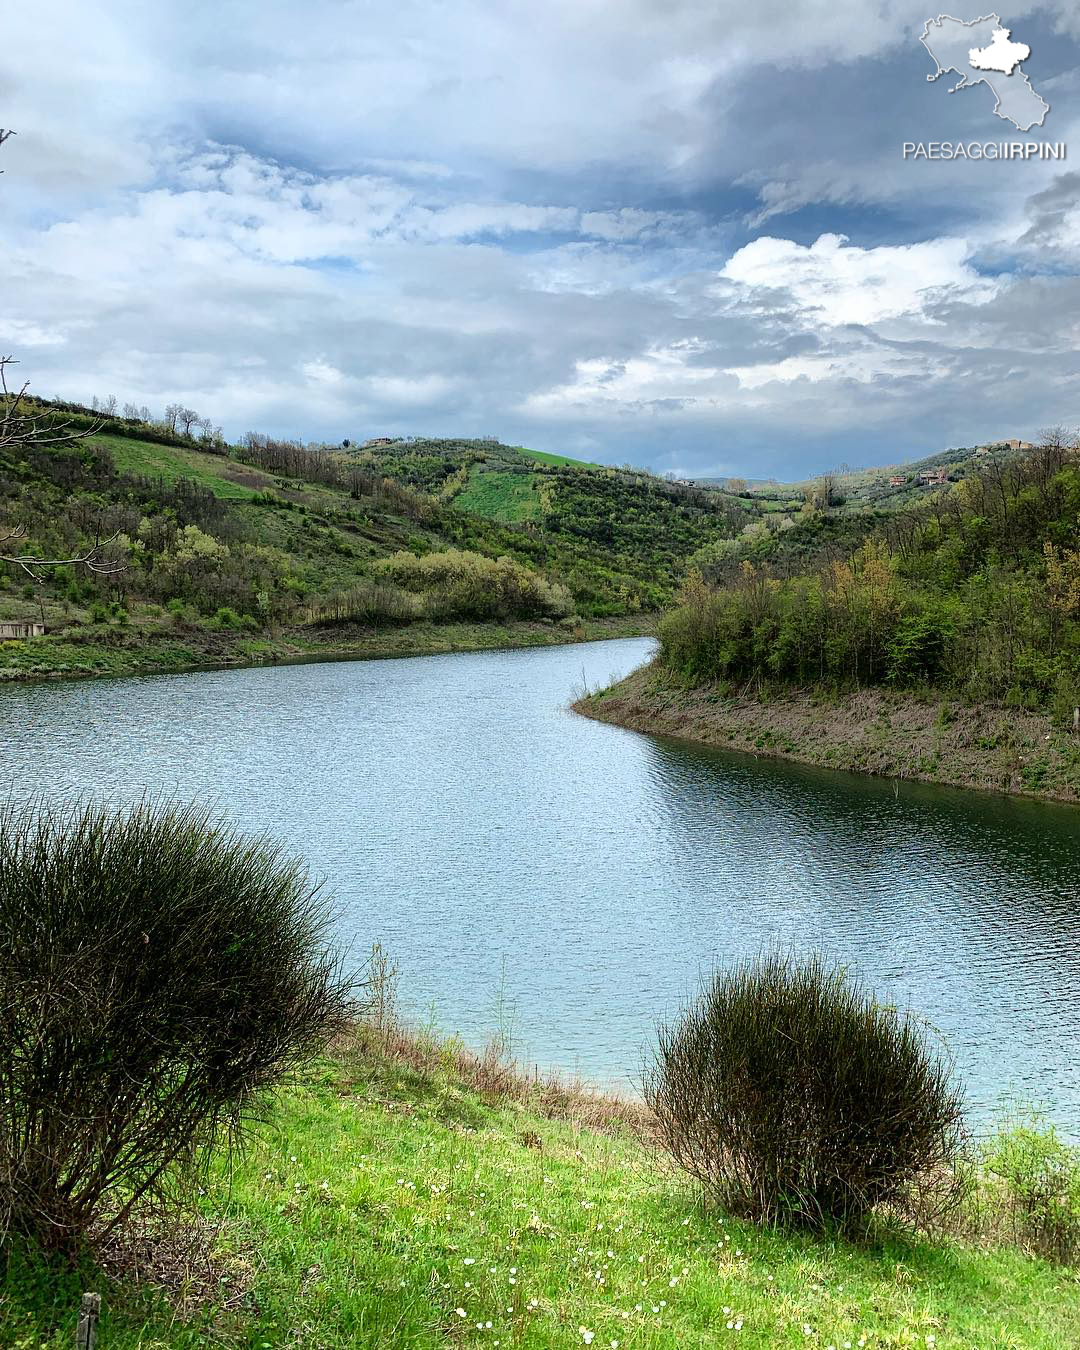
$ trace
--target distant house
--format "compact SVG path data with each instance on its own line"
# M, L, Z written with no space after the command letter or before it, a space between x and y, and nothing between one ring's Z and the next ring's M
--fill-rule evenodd
M948 481L948 477L947 470L943 468L938 469L922 471L918 474L918 482L924 486L939 486L946 485Z
M363 448L378 446L390 445L394 443L393 438L385 437L367 439L363 444Z
M907 476L902 474L895 474L890 477L889 484L894 487L906 485L907 481Z
M1033 443L1017 438L1013 438L977 446L975 452L977 456L983 456L993 449L1008 449L1016 451L1029 450L1035 448Z
M45 635L45 625L39 621L27 620L10 620L8 621L0 621L0 641L19 640Z

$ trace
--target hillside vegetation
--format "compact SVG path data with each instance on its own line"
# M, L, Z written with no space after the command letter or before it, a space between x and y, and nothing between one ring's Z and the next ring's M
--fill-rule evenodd
M186 435L167 424L98 415L74 405L35 404L35 410L85 436L81 440L0 442L0 531L18 539L6 551L30 564L9 563L0 574L0 619L45 621L48 636L3 645L0 667L6 674L100 673L272 658L332 647L379 654L522 643L644 631L645 616L673 597L692 553L732 530L731 504L699 493L700 501L646 474L607 470L505 450L517 467L485 470L470 506L473 443L424 443L384 453L310 447L254 434L230 448L213 431ZM96 572L74 566L33 567L33 559L77 559L99 541L106 567Z
M778 574L766 546L757 557L735 554L714 560L712 585L698 572L685 587L680 604L662 620L660 662L686 684L779 682L798 686L922 688L928 686L962 697L1028 707L1050 707L1065 718L1080 697L1080 473L1074 449L1051 444L1012 461L989 465L910 507L874 520L857 548L840 553L841 531L808 523L802 531L823 545L813 567Z
M677 603L659 621L659 654L651 667L577 702L579 712L619 725L842 769L1080 801L1080 742L1074 722L1080 701L1080 461L1071 438L1061 437L1022 454L982 458L900 510L849 513L814 507L784 531L758 524L700 554Z

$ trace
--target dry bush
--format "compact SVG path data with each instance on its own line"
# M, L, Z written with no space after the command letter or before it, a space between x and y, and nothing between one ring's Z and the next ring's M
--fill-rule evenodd
M814 957L803 964L777 954L717 976L676 1022L660 1027L658 1053L645 1078L645 1098L655 1114L662 1141L679 1165L702 1184L708 1195L731 1213L767 1222L785 1222L817 1229L833 1225L849 1230L866 1223L875 1208L925 1218L931 1202L951 1199L954 1158L962 1130L961 1100L945 1064L931 1051L915 1022L875 1003L856 982Z
M197 1170L213 1146L229 1147L275 1081L325 1046L354 1013L354 985L327 944L329 912L303 866L265 839L245 839L198 807L144 804L124 810L96 805L0 811L0 1164L12 1228L50 1248L72 1249L92 1230L117 1228L138 1204L174 1190Z
M481 1052L473 1051L457 1038L443 1039L430 1032L410 1029L394 1018L380 1024L372 1019L357 1022L335 1045L336 1056L346 1068L359 1062L404 1065L421 1075L444 1074L491 1104L512 1103L543 1117L603 1132L631 1133L644 1138L652 1135L651 1115L639 1101L594 1089L582 1082L566 1079L556 1073L531 1072L507 1058L498 1040L489 1042ZM392 992L385 1001L392 1007L396 999Z

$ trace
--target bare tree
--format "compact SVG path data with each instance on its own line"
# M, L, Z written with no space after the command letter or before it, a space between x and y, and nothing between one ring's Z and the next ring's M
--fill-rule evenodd
M9 448L54 448L76 444L99 431L102 424L93 420L88 427L77 426L72 419L58 419L55 413L32 402L27 393L29 382L24 382L16 391L8 386L7 368L17 363L12 356L0 357L0 451ZM24 554L0 554L0 561L18 566L36 582L44 583L40 568L65 565L80 566L100 575L113 575L127 566L102 551L118 537L115 533L105 540L98 538L90 549L74 557L54 559L44 559ZM26 537L26 528L20 525L0 537L0 548Z
M181 407L177 415L177 419L180 425L181 432L186 436L190 435L193 425L200 421L200 416L195 410Z
M25 381L17 391L10 387L7 378L7 368L19 363L11 355L0 357L0 449L10 446L53 446L71 444L97 433L102 425L98 420L83 428L77 426L73 419L58 419L57 414L34 403L28 395L29 381Z

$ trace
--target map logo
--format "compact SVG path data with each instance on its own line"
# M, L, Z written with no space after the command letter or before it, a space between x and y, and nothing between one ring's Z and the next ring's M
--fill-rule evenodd
M982 85L996 98L992 112L1024 132L1042 124L1050 105L1037 93L1020 67L1030 57L1030 46L1011 40L1011 30L1002 26L998 15L991 14L966 22L946 15L927 20L920 40L935 63L935 72L926 77L931 82L951 73L962 77L948 92L952 93Z

